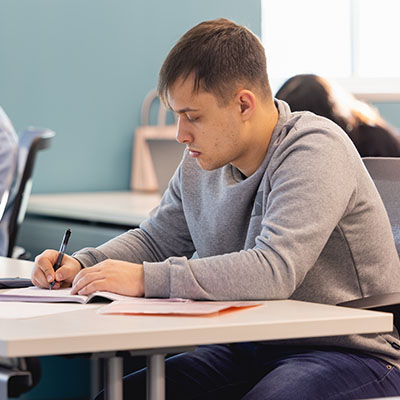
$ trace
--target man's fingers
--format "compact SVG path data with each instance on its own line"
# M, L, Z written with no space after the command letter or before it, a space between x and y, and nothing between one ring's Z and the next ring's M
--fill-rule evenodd
M55 250L46 250L35 258L35 265L32 274L32 282L37 286L43 288L48 287L50 282L57 281L53 288L56 289L62 286L70 285L75 276L81 268L80 263L75 259L65 254L62 261L62 266L55 272L53 268L58 256L59 252ZM62 284L57 283L62 281Z
M109 288L109 282L105 279L100 278L92 281L86 285L81 288L77 293L77 294L82 295L88 295L93 293L97 291L101 291L105 290L110 291ZM71 293L72 295L72 290Z
M54 275L53 264L58 253L54 250L46 250L35 258L35 265L33 270L31 279L34 284L39 287L48 287L48 283L54 281Z
M73 266L69 264L65 264L57 270L55 274L55 279L58 281L65 281L71 283L74 278L76 274L74 266Z
M92 284L92 283L104 278L104 274L101 270L94 268L91 268L83 270L74 278L71 294L76 294L85 288ZM83 292L86 293L86 291Z
M39 277L32 276L31 279L32 283L36 286L40 288L43 288L48 287L49 284L48 284L46 280Z
M84 268L79 271L75 276L72 282L72 286L75 286L80 279L89 274L95 273L96 272L103 271L104 267L103 267L102 263L89 267L91 268Z
M55 290L61 288L62 284L61 286L61 282L54 281L54 283L52 287L52 290Z

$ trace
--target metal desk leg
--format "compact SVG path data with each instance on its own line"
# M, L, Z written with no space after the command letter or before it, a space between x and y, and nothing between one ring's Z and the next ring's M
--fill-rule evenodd
M106 400L123 400L123 385L122 381L123 375L123 359L120 357L111 357L105 359L105 387L104 391Z
M165 400L165 364L164 360L165 358L165 354L153 354L147 356L147 374L146 378L147 388L147 400Z
M99 358L94 358L90 360L91 372L90 398L90 399L94 399L98 393L102 390L103 386L104 373L103 368L102 360Z

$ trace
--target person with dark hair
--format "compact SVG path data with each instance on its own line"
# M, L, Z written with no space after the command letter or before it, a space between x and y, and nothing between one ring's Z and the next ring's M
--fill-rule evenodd
M6 256L8 251L8 219L10 216L10 206L12 202L12 199L15 194L15 187L17 179L17 159L18 155L17 136L9 118L0 106L0 256Z
M310 113L293 113L285 102L273 99L268 82L264 49L257 37L247 28L225 19L202 22L187 32L172 49L161 68L158 87L160 96L178 117L177 140L187 146L182 160L158 206L138 228L129 231L96 248L83 249L70 256L64 256L62 266L54 273L53 266L59 252L48 249L36 258L32 279L37 286L45 288L55 279L55 288L72 285L72 293L87 294L103 290L134 296L187 298L201 300L226 300L291 299L330 304L398 290L400 286L400 263L385 208L357 152L346 134L333 122ZM168 399L244 399L303 400L331 398L347 400L400 394L400 339L395 328L391 333L302 339L271 342L238 343L201 346L194 350L166 360L166 391ZM124 399L145 399L146 378L143 369L124 379Z
M350 137L357 149L361 157L400 157L400 134L382 118L377 110L368 104L357 99L350 93L346 91L335 82L314 74L300 74L289 78L276 93L275 97L288 103L292 111L309 111L329 119L339 125Z

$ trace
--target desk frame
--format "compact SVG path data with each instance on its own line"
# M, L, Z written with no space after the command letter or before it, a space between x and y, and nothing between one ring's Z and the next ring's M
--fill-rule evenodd
M274 300L257 307L231 312L226 312L214 317L135 316L103 315L97 313L98 305L73 305L77 310L28 319L0 319L0 357L20 357L91 353L106 360L106 370L105 393L114 400L122 399L122 359L117 353L128 351L133 355L148 355L148 400L162 400L165 396L164 359L166 353L176 353L207 344L254 341L262 341L387 332L393 331L393 314L289 300ZM29 277L34 263L0 257L0 277L10 277L14 276Z

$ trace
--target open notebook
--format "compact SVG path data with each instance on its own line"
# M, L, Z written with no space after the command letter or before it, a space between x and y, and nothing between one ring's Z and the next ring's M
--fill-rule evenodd
M79 303L84 304L98 302L110 302L112 303L98 310L100 314L120 314L127 315L131 314L156 315L208 315L217 313L226 310L236 310L256 306L264 303L260 301L195 301L187 299L177 298L165 298L161 299L125 296L109 292L97 292L88 296L80 295L70 295L71 288L66 288L54 290L42 289L35 287L30 287L26 288L11 289L0 294L0 301L19 302L49 303L68 302Z
M64 288L55 290L41 289L37 287L28 287L24 288L11 289L4 292L0 293L0 301L9 301L34 302L38 303L43 302L71 302L84 304L88 303L99 302L124 301L133 299L132 297L120 295L109 292L97 292L89 296L81 295L70 295L71 288Z

